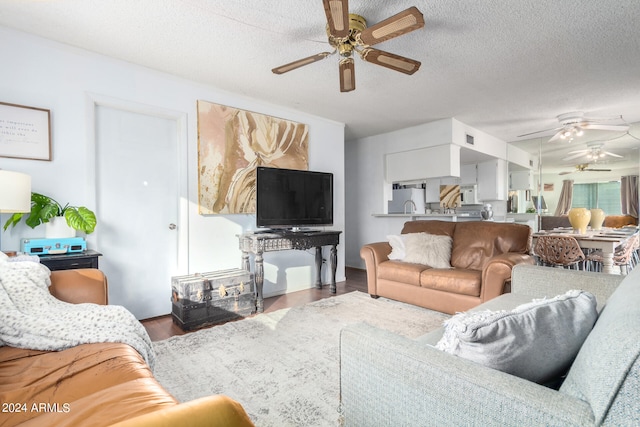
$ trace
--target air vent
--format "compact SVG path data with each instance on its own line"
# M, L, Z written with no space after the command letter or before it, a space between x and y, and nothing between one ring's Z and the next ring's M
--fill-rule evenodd
M472 145L474 145L474 137L471 135L466 134L466 140L467 144Z

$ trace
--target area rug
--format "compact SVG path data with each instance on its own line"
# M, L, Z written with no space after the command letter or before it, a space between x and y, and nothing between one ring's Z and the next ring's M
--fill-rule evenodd
M382 298L374 299L362 292L352 292L318 301L302 306L280 310L190 333L154 343L156 358L155 376L170 393L182 402L213 394L224 394L239 400L257 427L314 426L337 426L339 422L339 331L347 325L364 321L381 328L414 338L440 326L448 315Z

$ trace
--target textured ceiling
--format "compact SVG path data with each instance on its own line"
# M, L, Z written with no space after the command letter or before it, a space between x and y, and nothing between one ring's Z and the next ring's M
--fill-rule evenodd
M271 68L330 49L326 41L325 20L322 0L181 0L0 0L0 24L210 85L229 91L346 123L346 140L382 133L440 119L450 117L509 142L519 141L518 135L558 126L556 115L579 110L594 116L622 115L630 123L640 123L640 7L637 0L514 0L351 0L350 11L364 16L371 25L414 5L424 14L425 28L380 44L375 47L423 62L419 72L409 76L356 59L356 91L339 93L337 55L282 75L272 74ZM585 148L584 142L621 135L592 132L570 146L543 147L557 160L571 150ZM608 150L621 153L638 163L637 140L627 136L606 144ZM528 142L515 144L532 149L551 135ZM635 125L630 132L640 138L640 125Z

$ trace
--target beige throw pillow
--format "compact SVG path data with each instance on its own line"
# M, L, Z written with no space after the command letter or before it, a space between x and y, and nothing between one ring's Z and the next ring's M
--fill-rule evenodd
M404 235L388 235L387 238L392 249L391 253L388 255L388 259L393 260L403 260L405 256L405 252Z
M427 265L433 268L451 268L450 262L452 247L452 237L441 235L434 235L422 232L420 233L410 233L404 235L405 256L403 262L422 264Z

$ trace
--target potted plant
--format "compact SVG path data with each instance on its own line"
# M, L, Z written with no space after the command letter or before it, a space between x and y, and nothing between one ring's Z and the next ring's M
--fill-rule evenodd
M31 196L31 210L25 222L29 227L34 228L40 224L53 222L57 217L65 217L67 226L73 229L89 234L93 232L97 223L95 213L83 206L78 207L67 204L63 206L52 198L32 191ZM14 213L4 225L4 230L11 226L17 225L26 213Z

